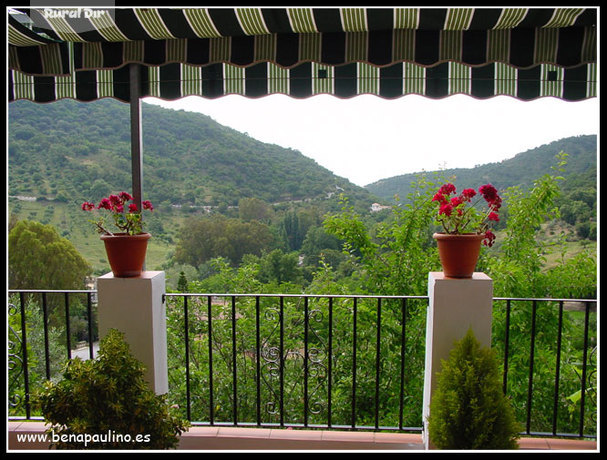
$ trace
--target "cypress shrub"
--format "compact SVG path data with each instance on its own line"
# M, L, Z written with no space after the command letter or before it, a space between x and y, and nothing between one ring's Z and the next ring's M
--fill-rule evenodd
M488 449L516 449L519 429L509 400L504 394L501 387L501 376L496 355L490 348L482 347L470 329L463 339L455 343L448 360L442 360L442 369L438 375L437 387L431 400L428 428L431 443L438 449L465 449L469 450Z

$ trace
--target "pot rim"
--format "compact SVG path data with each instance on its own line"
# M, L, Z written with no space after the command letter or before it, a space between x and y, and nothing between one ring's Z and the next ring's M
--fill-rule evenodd
M139 239L147 239L151 238L151 234L146 232L144 232L137 234L133 235L129 235L126 233L115 233L111 235L107 234L104 234L100 235L100 239L105 240L105 239L120 238L126 238L124 237Z
M434 239L485 239L485 234L481 233L471 233L451 234L443 232L438 232L433 234Z

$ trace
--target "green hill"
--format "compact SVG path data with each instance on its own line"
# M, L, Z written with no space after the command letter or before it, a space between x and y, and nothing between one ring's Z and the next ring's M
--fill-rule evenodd
M340 209L339 195L342 191L358 211L373 220L385 218L386 214L370 215L370 205L375 201L389 202L396 193L405 200L416 173L385 179L361 188L336 175L295 150L264 143L221 125L203 114L167 109L143 103L144 198L151 200L158 211L147 217L147 227L154 235L148 254L149 267L154 270L170 260L183 225L192 214L205 213L202 207L213 207L213 211L232 217L239 217L239 209L234 209L243 198L255 198L275 205L270 220L274 232L298 243L286 245L299 250L306 234L294 224L296 218L303 219L305 228L316 228L324 213ZM80 206L83 201L96 201L108 194L131 189L129 106L111 99L87 103L65 100L44 105L19 100L9 104L8 196L11 216L51 224L91 262L96 272L107 270L103 248ZM596 136L580 136L560 140L522 153L511 159L470 169L453 169L440 172L447 178L455 175L457 187L478 187L481 182L490 182L500 189L515 185L528 185L548 171L555 162L554 156L561 151L568 153L567 175L560 203L562 219L580 238L596 239ZM295 208L302 215L289 213Z
M174 205L233 206L242 198L257 198L269 203L324 198L342 189L352 198L358 198L370 204L373 200L367 191L332 173L298 151L264 143L220 124L203 114L167 109L142 103L144 167L144 196L155 203L167 202ZM87 103L65 100L46 105L17 100L9 105L9 195L32 196L49 200L66 201L96 200L109 193L131 188L129 105L110 99Z
M501 190L511 186L517 186L528 187L538 178L551 171L551 167L555 165L555 155L562 151L568 154L566 168L564 175L572 179L578 177L596 177L597 153L597 140L595 134L565 138L518 154L515 157L499 162L482 165L472 168L447 169L439 172L446 178L456 177L455 183L459 190L469 187L477 188L481 183L491 183ZM386 178L364 187L374 195L390 201L397 195L405 200L412 184L419 173L415 173Z
M153 201L155 212L146 217L147 228L154 236L149 245L147 263L148 269L158 269L170 260L183 227L192 216L206 215L208 211L238 218L241 210L236 208L243 198L258 199L271 208L272 229L282 237L280 226L291 210L316 216L339 209L339 192L347 194L351 202L363 213L376 199L367 191L334 174L297 151L261 142L218 123L203 114L168 109L142 103L144 173L143 182L144 198ZM110 99L87 103L65 100L46 105L17 100L9 105L8 195L11 219L27 219L53 225L63 237L68 238L92 265L96 273L104 273L108 270L104 249L80 205L84 201L97 201L108 194L131 189L130 128L129 105ZM306 235L298 235L299 246Z

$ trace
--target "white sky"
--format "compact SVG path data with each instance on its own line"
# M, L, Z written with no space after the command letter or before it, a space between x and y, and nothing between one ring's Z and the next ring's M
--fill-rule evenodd
M147 97L143 101L171 108L204 113L223 125L229 126L258 140L297 150L334 173L358 185L363 186L381 179L407 173L462 167L467 168L511 158L518 153L570 136L599 133L599 98L576 102L568 102L549 97L524 102L505 95L479 101L469 96L457 95L437 100L415 95L408 95L398 99L386 100L376 96L364 95L342 100L334 96L320 95L300 100L281 95L272 95L257 99L248 99L242 96L232 95L211 100L193 96L172 102Z

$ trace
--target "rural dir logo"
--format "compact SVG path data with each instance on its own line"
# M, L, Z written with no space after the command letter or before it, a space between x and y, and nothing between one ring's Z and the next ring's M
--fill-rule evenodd
M47 7L42 5L35 9L37 14L30 15L34 26L44 30L49 27L58 27L60 31L65 29L65 25L61 24L62 21L69 21L69 30L78 33L94 31L100 28L108 27L114 23L115 9L111 8L98 7L78 7L74 6L64 7Z
M84 7L79 7L75 8L43 8L43 15L45 19L55 19L59 18L64 19L79 19L83 18L90 19L98 19L109 14L109 11L105 9L96 9Z

